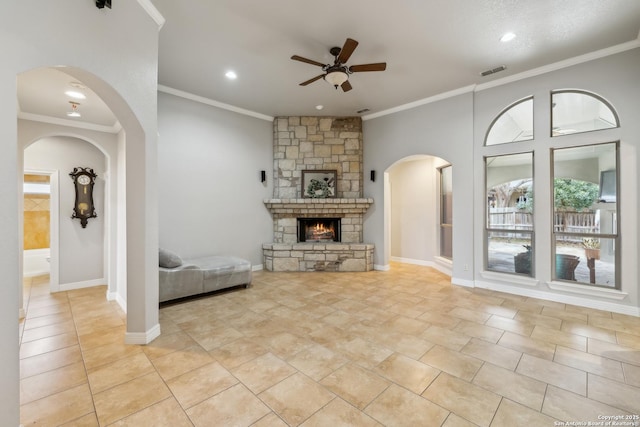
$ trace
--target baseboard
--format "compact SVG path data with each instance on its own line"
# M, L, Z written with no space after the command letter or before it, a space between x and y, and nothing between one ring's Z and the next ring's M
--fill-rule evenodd
M424 266L436 269L440 272L449 276L452 276L452 270L443 265L439 263L434 261L430 261L415 259L399 257L391 257L391 261L402 263L415 265Z
M127 307L126 300L117 292L113 292L107 291L106 294L106 299L109 301L116 301L122 310L126 313L127 311Z
M263 270L263 264L256 264L258 265L253 265L251 269L253 271L259 271Z
M48 275L50 274L50 270L37 270L39 271L35 271L23 272L23 277L28 278L40 276L44 275Z
M145 332L125 332L125 344L132 344L145 345L151 342L160 335L161 332L159 323L152 327L152 328Z
M388 271L390 270L390 266L388 264L386 265L380 265L374 264L374 270L381 271Z
M451 283L454 285L472 288L475 287L475 282L472 280L451 277Z
M483 281L475 281L475 286L481 288L518 295L573 305L622 314L638 317L640 317L640 307L636 307L607 301L598 301L581 297L554 293L536 289L518 287Z
M106 278L102 278L100 279L95 279L86 281L69 283L59 285L59 291L66 291L85 288L97 286L101 286L106 284Z

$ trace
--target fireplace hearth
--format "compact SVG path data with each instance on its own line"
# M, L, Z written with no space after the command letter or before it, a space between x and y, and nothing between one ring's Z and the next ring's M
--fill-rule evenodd
M298 232L298 242L341 242L341 223L340 218L297 218Z

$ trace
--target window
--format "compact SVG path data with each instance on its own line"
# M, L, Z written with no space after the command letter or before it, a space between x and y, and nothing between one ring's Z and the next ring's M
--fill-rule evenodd
M534 139L533 132L533 98L529 97L518 101L503 110L494 121L489 128L485 141L485 146L530 140Z
M452 168L451 165L439 168L440 178L440 256L448 259L452 259L452 197L453 186L452 181Z
M619 288L619 281L616 276L618 259L616 255L619 242L618 234L617 201L616 193L617 181L618 143L606 143L585 146L557 149L553 150L553 227L554 279L578 282L591 285L612 288Z
M565 90L563 91L554 91L551 96L552 124L552 136L558 136L604 129L620 127L617 115L611 105L602 98L594 94L582 91L574 91Z
M490 157L485 157L486 197L486 240L487 250L486 269L490 271L521 274L533 277L534 254L533 245L533 152Z

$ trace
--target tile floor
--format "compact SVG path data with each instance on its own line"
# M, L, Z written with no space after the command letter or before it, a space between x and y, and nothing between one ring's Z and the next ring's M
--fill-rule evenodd
M602 416L637 416L640 412L640 318L489 291L452 286L448 277L426 267L394 264L389 272L351 273L255 273L253 286L163 307L160 312L162 335L148 346L123 345L125 315L114 302L105 301L105 286L49 295L46 276L25 282L26 319L20 323L21 422L26 426L325 426L556 426L558 421L596 422Z

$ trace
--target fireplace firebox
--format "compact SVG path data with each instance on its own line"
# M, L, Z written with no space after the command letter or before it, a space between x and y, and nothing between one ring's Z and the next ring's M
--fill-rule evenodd
M341 232L340 228L341 224L340 218L297 218L298 228L298 242L341 242Z

